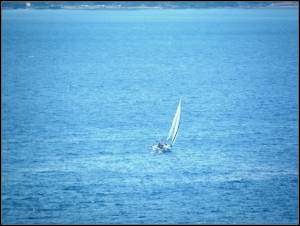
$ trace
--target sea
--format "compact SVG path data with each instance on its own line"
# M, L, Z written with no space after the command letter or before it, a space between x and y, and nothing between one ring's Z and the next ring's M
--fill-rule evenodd
M2 223L7 224L248 224L299 224L299 163L299 69L299 33L298 8L255 9L215 8L211 9L114 9L92 10L2 10L1 87L1 188ZM177 139L171 152L158 154L152 152L152 146L167 137L180 97L182 101L181 119Z

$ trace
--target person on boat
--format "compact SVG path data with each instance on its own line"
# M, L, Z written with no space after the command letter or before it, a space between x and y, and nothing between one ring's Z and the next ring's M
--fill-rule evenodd
M167 143L166 144L165 142L164 147L169 149L170 147L171 149L172 145Z
M161 148L163 148L163 143L162 145L159 141L158 147Z

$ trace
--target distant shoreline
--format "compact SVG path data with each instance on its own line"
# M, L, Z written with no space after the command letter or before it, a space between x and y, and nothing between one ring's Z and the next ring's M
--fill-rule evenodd
M194 10L215 9L296 9L300 7L296 5L292 5L294 6L264 6L258 7L260 6L252 7L229 7L231 6L225 7L213 7L193 8L175 8L155 7L71 7L51 8L11 8L5 7L7 8L2 8L2 10L125 10L130 9L135 10L152 9L173 10Z
M216 2L210 1L196 2L198 1L192 2L188 1L182 2L179 1L175 2L166 2L162 1L152 2L143 2L135 1L137 2L128 1L120 2L116 1L108 2L62 2L60 3L47 1L41 2L7 2L9 1L1 3L1 9L7 10L8 9L18 9L35 10L50 9L57 10L61 9L68 10L96 10L119 9L175 9L277 9L298 8L300 4L296 1L280 1L251 2L241 2L243 1L235 2Z

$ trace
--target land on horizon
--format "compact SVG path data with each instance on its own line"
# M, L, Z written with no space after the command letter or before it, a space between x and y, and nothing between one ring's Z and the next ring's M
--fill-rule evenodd
M114 1L108 2L100 1L90 2L80 1L76 2L60 1L42 1L38 2L28 1L3 1L2 4L2 9L129 9L150 8L173 9L190 9L213 8L279 8L298 7L299 3L296 1L252 1L254 2L246 1L226 1L222 2L212 1L176 1L172 2L168 1Z

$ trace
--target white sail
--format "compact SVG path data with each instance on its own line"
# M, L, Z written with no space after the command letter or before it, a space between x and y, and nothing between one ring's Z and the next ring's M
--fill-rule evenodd
M177 110L173 119L171 127L169 131L169 133L167 139L168 140L171 138L174 133L175 126L178 113L178 112Z
M177 135L180 122L181 110L181 99L180 99L175 115L172 122L171 128L170 128L168 136L167 141L171 138L171 144L172 146L175 142Z

